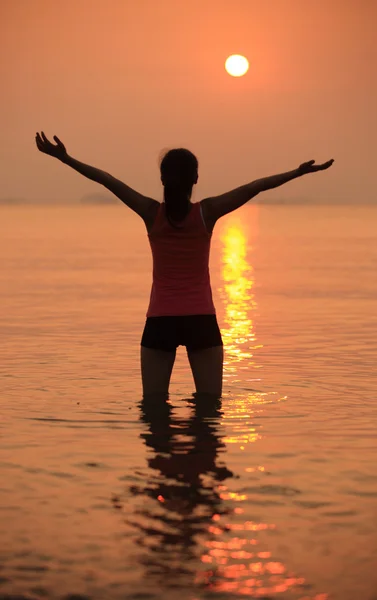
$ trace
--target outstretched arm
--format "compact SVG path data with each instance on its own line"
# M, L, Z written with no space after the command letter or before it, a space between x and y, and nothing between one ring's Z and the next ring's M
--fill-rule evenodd
M314 160L301 164L298 168L288 172L259 179L221 195L203 200L202 205L203 213L206 221L213 224L221 217L240 207L261 192L278 187L294 179L306 174L328 169L334 163L333 159L317 166Z
M86 177L102 185L114 194L125 204L143 218L146 223L149 220L155 206L158 202L139 193L128 186L108 173L104 171L81 162L69 156L63 143L54 135L55 144L50 142L43 132L36 134L36 145L40 151L58 159Z

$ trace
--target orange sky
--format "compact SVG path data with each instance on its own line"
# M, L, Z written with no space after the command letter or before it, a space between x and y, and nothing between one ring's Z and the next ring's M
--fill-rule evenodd
M320 161L333 157L337 161L331 171L294 182L272 193L282 198L299 197L354 201L377 200L375 162L377 135L377 44L376 40L377 4L376 0L319 0L311 3L300 0L136 0L0 0L1 90L0 197L24 197L30 199L70 200L102 190L57 162L38 153L33 146L35 131L43 129L47 135L58 134L74 157L111 172L140 191L161 199L157 161L162 148L185 145L197 154L200 162L200 180L194 199L217 193L262 176L295 168L301 162L314 158ZM233 79L224 71L224 61L231 52L245 54L251 62L247 77Z

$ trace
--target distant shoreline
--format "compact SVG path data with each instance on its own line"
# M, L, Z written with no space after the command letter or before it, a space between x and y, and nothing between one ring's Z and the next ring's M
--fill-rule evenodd
M21 200L23 199L10 200L0 199L0 207L49 207L53 208L62 207L75 207L79 208L92 207L115 207L122 206L122 202L116 199L112 201L43 201ZM358 207L362 206L377 207L377 201L341 201L329 200L307 201L285 200L276 201L270 200L262 200L260 201L251 201L247 203L248 205L290 207L294 206L299 207Z

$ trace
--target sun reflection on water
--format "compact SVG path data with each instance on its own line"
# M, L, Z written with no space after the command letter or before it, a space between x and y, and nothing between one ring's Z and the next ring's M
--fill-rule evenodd
M222 274L223 284L219 291L224 305L224 320L222 331L225 350L224 373L224 380L239 381L240 373L252 367L257 368L254 358L254 351L261 346L257 344L254 326L253 313L256 309L254 290L255 283L253 269L249 259L250 252L247 226L236 216L231 216L226 220L220 235L222 246Z
M214 514L207 530L208 537L203 544L205 549L201 556L202 568L197 571L196 584L210 591L235 596L270 597L290 592L297 598L309 597L304 593L305 580L291 572L279 557L269 548L271 532L276 532L277 526L273 523L262 520L253 520L250 514L253 504L252 492L248 493L247 486L238 486L232 478L229 483L222 482L216 487L219 498L230 511L220 514ZM250 260L251 248L249 239L250 227L237 216L231 216L226 220L220 233L222 248L222 285L220 291L224 309L222 332L225 352L224 383L232 384L261 381L256 369L261 367L256 358L257 349L263 347L257 340L255 329L256 302L254 271ZM272 391L264 392L256 390L252 384L232 392L227 400L224 418L227 433L223 439L236 452L248 450L261 439L261 425L258 419L265 411L267 404L281 400L278 394ZM245 468L245 472L263 485L263 478L268 474L265 466L256 464Z

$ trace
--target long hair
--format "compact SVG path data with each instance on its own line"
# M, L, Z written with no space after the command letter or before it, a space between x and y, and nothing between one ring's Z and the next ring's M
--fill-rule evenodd
M163 157L160 164L161 180L164 187L164 198L166 209L166 215L171 225L175 226L172 221L179 222L185 218L189 210L190 199L192 194L192 189L198 178L198 161L194 154L188 150L183 148L169 150Z

